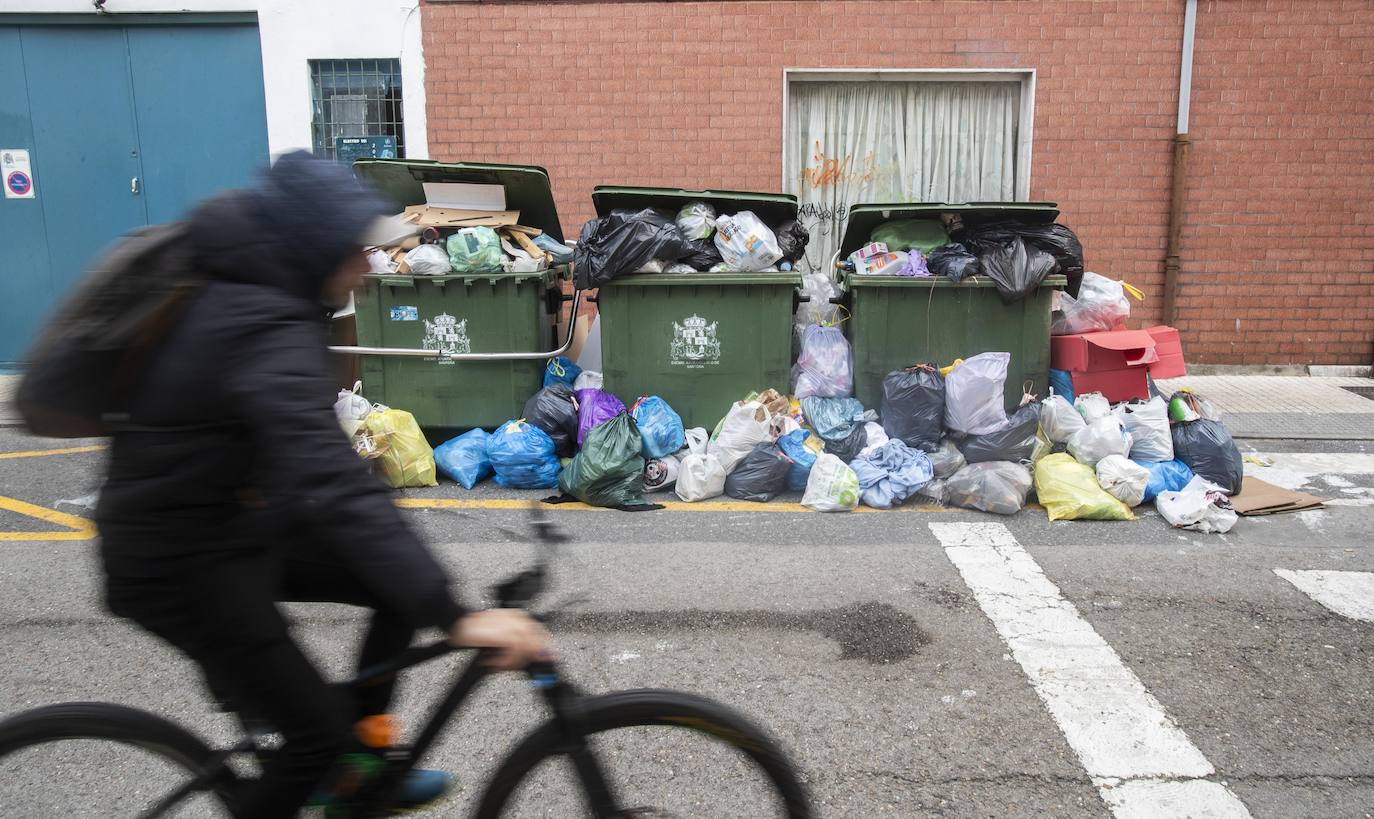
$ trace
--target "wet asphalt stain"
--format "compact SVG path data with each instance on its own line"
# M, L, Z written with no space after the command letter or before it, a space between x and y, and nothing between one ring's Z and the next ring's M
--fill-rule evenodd
M749 628L815 632L838 643L841 648L841 660L861 660L876 664L899 662L912 656L932 640L912 616L885 603L867 602L848 607L793 613L761 610L723 611L693 609L677 611L560 612L549 623L555 630L591 633L631 633L658 635L676 631Z

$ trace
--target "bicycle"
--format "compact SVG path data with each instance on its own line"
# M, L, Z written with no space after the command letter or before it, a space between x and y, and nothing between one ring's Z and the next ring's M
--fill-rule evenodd
M503 760L477 800L476 819L501 818L519 790L540 764L563 756L570 761L588 814L598 819L673 816L672 811L648 806L623 807L621 792L626 783L609 774L596 745L608 731L647 728L684 729L734 749L753 770L772 799L774 814L793 819L810 819L812 813L807 793L781 746L762 728L730 707L690 693L648 688L587 696L561 675L556 662L539 662L526 669L526 675L553 715L523 738ZM236 792L245 780L242 761L271 755L264 736L254 732L226 749L214 750L191 732L172 721L145 710L110 703L74 702L35 708L0 721L0 765L21 752L61 742L110 742L148 752L182 771L182 781L147 801L137 816L149 818L169 816L198 799L193 815L213 804L233 815ZM458 709L489 673L478 651L457 676L412 744L388 751L381 770L349 805L350 817L392 816L391 799L409 771L426 755ZM566 538L538 514L532 522L543 547L535 564L491 589L500 606L528 609L545 588L551 554ZM459 650L444 641L409 648L393 659L363 671L342 685L356 687ZM763 816L752 808L747 816ZM105 803L101 815L111 815Z

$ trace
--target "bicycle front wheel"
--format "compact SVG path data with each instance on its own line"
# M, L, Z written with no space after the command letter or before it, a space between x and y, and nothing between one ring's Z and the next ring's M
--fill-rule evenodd
M27 817L155 817L227 817L237 779L231 770L219 764L219 756L196 737L170 721L145 711L113 704L76 702L48 706L17 714L0 723L0 816Z
M622 817L779 817L809 819L813 815L805 788L783 750L763 729L725 705L692 694L660 690L636 690L587 698L581 702L588 750L596 757ZM559 727L550 721L524 739L500 767L481 798L477 818L593 815L586 803L584 783L566 755Z

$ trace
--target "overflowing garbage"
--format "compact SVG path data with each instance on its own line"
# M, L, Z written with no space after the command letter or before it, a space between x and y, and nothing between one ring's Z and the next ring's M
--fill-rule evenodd
M641 273L755 272L791 270L804 253L810 238L808 231L793 218L771 226L750 209L720 214L710 203L700 201L683 204L675 213L655 208L618 208L585 224L572 252L577 288L594 289L626 274Z

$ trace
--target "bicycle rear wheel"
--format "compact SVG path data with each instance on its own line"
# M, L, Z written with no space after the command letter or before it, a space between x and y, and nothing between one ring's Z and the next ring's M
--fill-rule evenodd
M761 728L728 706L695 695L665 690L636 690L591 697L581 701L589 748L598 759L624 817L779 817L811 819L809 796L781 747ZM550 721L526 737L501 765L482 796L476 815L480 819L522 816L566 816L579 809L589 816L572 765L544 765L552 760L566 759L558 726Z
M0 721L0 798L0 816L131 816L229 816L237 780L232 770L220 764L220 756L195 736L173 723L148 712L115 704L75 702L42 707ZM204 783L185 790L199 779Z

